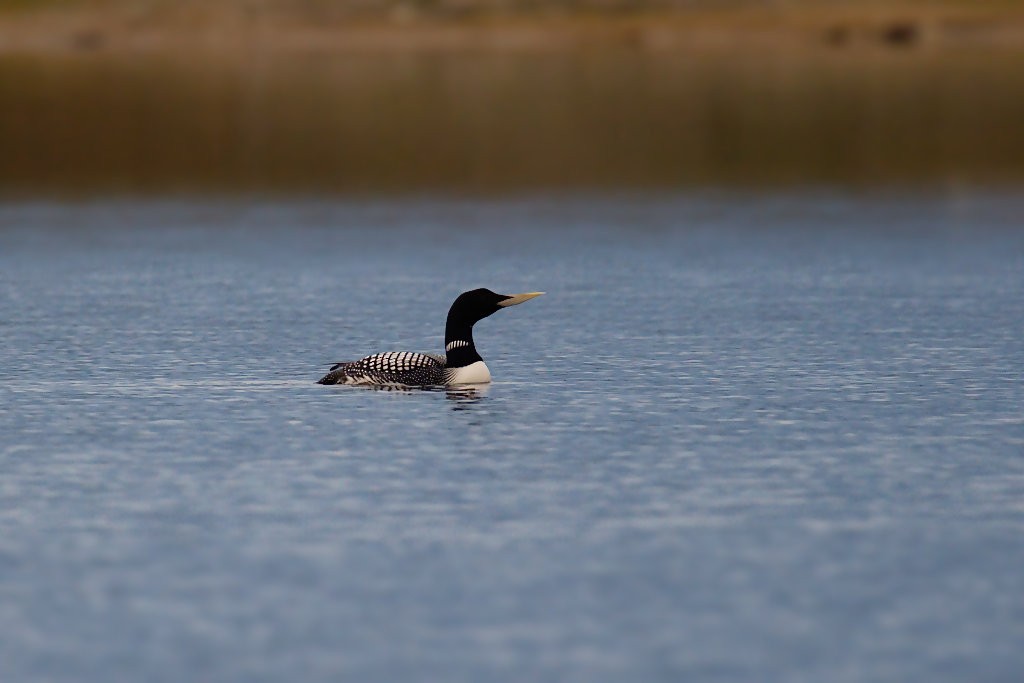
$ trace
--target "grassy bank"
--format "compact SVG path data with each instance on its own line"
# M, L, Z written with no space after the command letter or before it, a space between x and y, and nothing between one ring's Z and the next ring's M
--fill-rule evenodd
M352 0L346 3L324 0L231 0L212 2L193 0L0 0L0 53L159 51L229 51L255 49L274 51L448 51L457 50L542 51L609 47L657 51L714 50L901 48L954 49L966 47L1024 50L1024 5L1006 0L919 0L827 2L808 0L701 2L587 0L553 3L507 0Z
M45 2L0 1L0 197L198 194L302 194L482 193L743 187L851 186L864 188L1013 186L1024 184L1024 8L1010 2L695 2L682 9L668 3L544 5L437 2L353 2L52 0Z

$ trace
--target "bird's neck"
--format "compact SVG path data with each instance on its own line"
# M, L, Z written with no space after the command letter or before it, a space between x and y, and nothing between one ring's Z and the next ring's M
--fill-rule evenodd
M482 360L476 349L472 333L472 326L449 318L446 328L445 340L446 360L446 367L463 367Z

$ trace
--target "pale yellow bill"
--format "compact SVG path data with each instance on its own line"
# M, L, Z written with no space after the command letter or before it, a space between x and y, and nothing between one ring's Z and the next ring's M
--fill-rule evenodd
M544 294L544 292L529 292L527 293L523 293L511 295L506 299L502 301L497 305L500 307L506 307L519 304Z

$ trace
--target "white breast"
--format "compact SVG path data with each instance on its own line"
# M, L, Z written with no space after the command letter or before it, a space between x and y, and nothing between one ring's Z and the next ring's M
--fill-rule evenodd
M481 384L491 382L491 376L489 370L483 361L477 361L467 366L453 369L449 384Z

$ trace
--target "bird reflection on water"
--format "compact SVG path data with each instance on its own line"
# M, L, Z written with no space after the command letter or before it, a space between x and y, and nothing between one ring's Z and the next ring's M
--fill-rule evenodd
M466 385L452 386L442 388L446 394L446 399L453 402L452 407L453 410L468 410L472 405L480 402L485 399L490 389L490 384L470 384Z
M472 384L445 386L438 385L430 386L382 385L363 385L358 388L389 392L403 392L412 393L417 392L444 393L446 399L453 402L452 409L457 410L466 410L471 405L479 402L486 397L490 390L491 385L487 383L481 384Z

